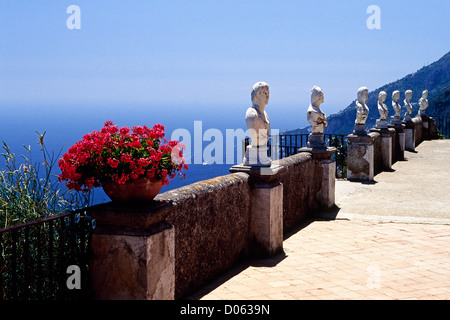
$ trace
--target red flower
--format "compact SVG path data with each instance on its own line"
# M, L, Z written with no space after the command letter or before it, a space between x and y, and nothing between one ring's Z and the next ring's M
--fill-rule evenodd
M120 130L120 134L125 135L126 135L130 132L130 128L125 126L126 127L122 127Z
M175 141L168 141L164 137L164 126L160 124L155 124L152 129L146 126L126 127L120 128L111 121L106 121L103 128L99 131L95 131L84 135L82 140L74 143L58 162L61 172L58 178L60 182L65 181L68 188L80 191L85 191L100 186L103 181L112 180L122 184L130 180L145 176L161 180L163 185L167 185L170 178L175 177L180 170L188 168L180 150L176 148L183 145ZM176 151L178 158L175 163L171 156L172 150ZM183 176L180 172L178 175Z
M112 168L117 168L119 164L119 160L111 158L108 158L107 161L107 165L108 163L111 167Z
M122 156L121 154L120 161L124 162L129 163L132 161L132 156L129 154L123 154Z

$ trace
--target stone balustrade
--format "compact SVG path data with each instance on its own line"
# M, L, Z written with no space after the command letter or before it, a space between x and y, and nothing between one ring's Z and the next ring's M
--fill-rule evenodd
M159 194L152 203L128 209L112 203L96 206L90 214L98 220L92 243L91 275L96 299L176 299L182 297L231 267L240 259L250 256L265 256L274 254L282 250L283 234L301 224L308 216L334 205L334 161L317 159L308 151L280 160L276 165L277 170L273 174L260 175L231 169L234 173L195 183Z
M252 106L246 111L246 122L251 135L251 145L247 147L242 164L230 167L231 174L199 182L160 194L150 203L132 206L109 203L91 208L90 213L96 220L97 225L91 241L92 257L90 265L94 299L178 299L189 293L231 267L240 259L250 256L270 256L283 251L283 234L298 226L309 216L333 207L335 199L335 174L336 164L332 158L337 149L326 146L322 129L327 126L327 118L320 108L323 98L323 91L315 85L311 91L311 103L307 114L313 130L309 137L308 147L298 149L298 154L279 160L272 161L267 154L267 144L270 122L265 108L269 100L269 88L266 82L257 82L252 89ZM417 145L424 140L437 137L436 125L433 119L425 115L426 101L421 102L421 115L412 119L409 115L404 122L400 121L398 100L400 92L394 91L396 114L388 126L386 120L387 110L383 104L386 94L380 94L379 108L381 117L376 127L366 133L365 124L369 110L365 103L368 95L368 88L362 87L358 90L357 113L354 132L348 136L347 161L347 179L352 180L372 181L379 172L390 170L394 162L404 160L405 149L414 152Z
M391 125L386 128L372 128L369 133L360 135L352 134L348 136L349 142L347 160L348 168L347 179L357 181L373 181L375 175L383 171L389 171L395 162L405 160L405 151L415 152L415 147L425 140L434 139L438 138L435 121L431 117L423 116L417 116L409 121L402 124Z

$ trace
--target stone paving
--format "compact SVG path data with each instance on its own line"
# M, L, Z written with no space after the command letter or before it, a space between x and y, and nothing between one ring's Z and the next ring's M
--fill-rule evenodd
M398 162L393 166L394 172L383 172L375 177L376 183L368 184L340 181L336 182L336 198L337 210L307 222L286 236L283 244L284 252L271 258L247 260L184 299L219 300L267 300L348 299L352 300L433 299L445 300L450 299L450 206L443 206L450 198L450 170L441 170L450 164L450 141L442 141L426 141L419 145L416 153L406 153L407 161ZM398 196L403 205L399 207L394 194L395 175L399 175L402 188L398 188L397 192L408 192L412 205L408 207L404 196ZM363 188L370 197L364 197L367 210L361 210L360 206L354 206L352 194L357 194ZM437 188L438 192L433 193L429 188ZM409 174L417 178L404 179ZM415 181L411 186L406 181ZM362 200L356 196L356 203ZM392 212L389 207L396 207ZM424 213L417 212L423 209Z

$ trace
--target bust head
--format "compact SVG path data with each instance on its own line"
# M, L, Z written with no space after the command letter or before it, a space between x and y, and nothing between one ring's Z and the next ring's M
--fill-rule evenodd
M324 97L323 92L321 88L317 86L314 86L311 90L311 104L316 107L319 107L321 103L325 102L324 101Z
M361 102L359 103L364 104L368 97L368 88L366 87L360 87L358 90L357 94L358 102Z
M412 98L412 92L413 94L412 90L406 90L405 93L405 100L408 101Z
M392 99L395 103L396 102L399 100L400 96L400 91L396 90L392 93Z
M263 82L258 82L253 85L251 96L252 104L254 105L263 107L268 104L269 98L269 87L267 83Z
M422 93L422 98L426 99L428 96L428 90L424 90Z
M386 100L387 94L385 91L380 91L382 92L379 92L378 98L379 102L383 103Z

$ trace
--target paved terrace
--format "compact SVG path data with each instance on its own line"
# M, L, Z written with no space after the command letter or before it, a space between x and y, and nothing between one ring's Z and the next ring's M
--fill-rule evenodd
M417 148L415 153L405 151L406 161L396 162L391 171L378 174L374 183L336 181L336 210L321 214L320 218L305 222L301 227L285 237L283 253L271 258L246 261L185 299L223 300L289 299L450 299L450 140L423 141Z

